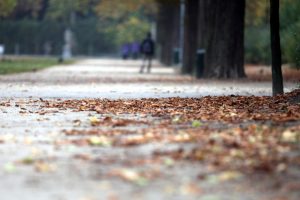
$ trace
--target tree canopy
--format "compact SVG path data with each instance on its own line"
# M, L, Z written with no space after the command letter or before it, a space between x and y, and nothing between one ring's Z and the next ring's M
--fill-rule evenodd
M151 22L152 21L156 11L156 4L154 0L112 0L108 1L100 1L96 7L95 11L101 22L101 29L104 29L109 35L114 35L116 44L119 45L123 43L131 42L140 40L145 36L146 32L150 30Z
M15 8L17 4L17 0L1 0L0 3L0 17L5 17L9 15Z
M72 14L83 15L88 14L90 10L91 6L95 5L97 1L89 0L49 0L49 7L47 13L47 18L57 20L62 20L66 22L68 22L69 21Z

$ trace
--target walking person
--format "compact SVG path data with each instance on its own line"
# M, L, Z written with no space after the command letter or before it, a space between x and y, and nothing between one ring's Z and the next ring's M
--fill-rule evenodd
M142 55L143 53L143 61L142 65L140 69L140 73L143 73L144 71L145 66L147 65L147 73L150 73L151 71L152 60L155 52L155 44L152 38L152 36L150 32L149 32L146 37L141 44L140 49Z

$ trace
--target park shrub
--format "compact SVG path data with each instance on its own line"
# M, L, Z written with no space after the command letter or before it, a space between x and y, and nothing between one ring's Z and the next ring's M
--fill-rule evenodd
M270 64L271 59L270 42L270 35L268 26L264 26L258 27L253 26L251 27L247 27L245 31L245 62L247 63L262 64Z
M38 21L30 20L23 20L21 21L3 21L0 25L0 43L5 44L6 49L6 53L10 54L14 54L17 46L19 46L19 52L22 54L43 54L44 52L43 46L46 42L50 42L52 46L52 54L58 54L59 51L61 51L62 37L63 28L62 24L51 22L46 22L42 23Z
M300 28L300 20L299 22L293 25L292 25L283 31L282 32L282 36L283 46L282 44L283 56L284 60L289 63L293 66L297 68L300 68L300 36L299 32Z
M23 20L15 21L9 21L5 20L0 22L0 43L5 45L7 54L14 54L18 44L19 48L19 52L22 54L44 55L44 46L46 43L50 43L52 48L51 55L59 55L61 54L64 42L64 31L66 27L62 22L50 21ZM75 42L75 48L74 50L75 54L84 55L96 55L98 54L109 53L115 50L116 48L111 41L112 38L104 34L104 31L99 30L95 24L97 24L94 18L86 20L78 21L75 26L71 27L74 34Z
M113 42L114 38L109 35L105 33L105 30L101 28L101 25L97 19L91 19L87 20L77 21L76 26L72 27L73 33L74 33L75 45L75 53L81 55L90 55L107 54L112 53L116 50L116 46Z
M271 60L270 32L269 27L269 6L268 2L257 0L252 0L247 2L248 8L246 18L245 41L245 59L246 63L270 64ZM279 3L281 3L280 15L281 31L282 57L283 63L288 63L299 68L300 68L300 37L299 33L300 27L300 17L299 13L300 9L300 0L283 0Z
M283 2L282 0L281 11L281 23L282 41L282 45L283 55L284 61L285 61L291 64L295 67L300 68L300 32L299 34L300 26L300 17L299 13L300 9L300 1L296 0L284 0Z
M262 64L271 65L271 54L270 37L270 33L269 26L265 25L265 26L250 27L246 27L245 34L245 62L248 63L258 64ZM296 68L300 68L300 32L299 34L300 26L300 21L293 24L282 26L281 30L282 62L287 63Z

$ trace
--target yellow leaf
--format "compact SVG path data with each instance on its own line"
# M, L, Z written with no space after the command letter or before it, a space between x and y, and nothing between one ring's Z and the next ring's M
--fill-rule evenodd
M95 126L99 124L100 120L95 116L91 117L89 119L92 126Z
M284 142L297 142L299 135L297 132L292 132L291 130L287 130L283 132L282 139Z
M226 171L224 172L223 172L218 176L220 181L226 181L235 180L243 176L242 175L240 172L234 171Z
M103 136L94 136L92 137L88 139L90 140L88 140L91 145L98 146L111 146L111 142L107 137Z
M36 162L35 165L35 170L38 172L46 173L48 172L52 172L56 170L56 166L54 165L49 164L44 162Z

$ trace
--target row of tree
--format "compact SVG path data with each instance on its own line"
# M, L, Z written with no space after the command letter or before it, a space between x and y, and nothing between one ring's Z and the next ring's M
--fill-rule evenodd
M267 21L270 6L258 0L248 0L247 9L253 10L245 20L246 0L187 0L183 1L177 0L112 0L108 1L102 0L2 0L0 4L1 16L7 19L14 20L23 19L24 17L40 21L47 20L56 20L70 27L76 25L77 21L85 18L98 17L98 22L99 30L111 37L111 43L120 44L134 40L140 40L150 28L150 23L156 21L157 27L157 40L160 51L159 56L160 60L166 64L171 64L174 56L173 54L174 47L179 47L180 25L180 4L184 1L186 10L185 14L183 63L182 72L190 74L195 70L196 64L196 55L197 49L205 49L205 67L203 73L203 77L230 78L239 78L245 76L244 67L244 40L245 21L250 24L260 23L259 20L251 20L251 16L257 15L256 19ZM279 49L278 43L279 37L275 33L279 25L272 26L273 53ZM281 59L273 59L273 63L280 63ZM277 19L272 14L272 19ZM273 58L278 57L278 53ZM269 0L273 2L277 0Z
M182 72L185 74L190 74L194 72L196 67L196 55L197 49L205 49L205 67L203 77L226 78L236 78L245 77L244 66L244 36L245 0L186 0L185 5L186 10L185 13L184 40L183 63ZM170 1L164 1L159 1L159 9L157 22L158 24L158 42L162 50L161 59L164 64L172 64L172 49L178 45L179 23L179 12L180 0Z
M108 1L104 0L6 0L0 1L0 21L25 21L24 25L30 21L45 23L49 23L49 29L52 29L51 25L56 23L56 26L63 26L73 29L77 29L82 22L95 22L91 29L97 29L100 34L105 35L113 47L119 46L127 42L132 42L136 40L142 40L147 31L149 30L151 25L150 21L154 23L154 16L157 8L154 0L112 0ZM81 35L75 36L80 40ZM98 38L98 34L94 36ZM86 44L87 47L90 44ZM21 22L18 23L22 25Z
M212 78L240 78L245 77L244 64L244 37L246 0L185 0L186 11L185 18L185 24L184 53L182 67L182 73L192 74L197 66L196 61L196 56L197 49L205 49L205 56L203 77ZM159 1L160 5L160 11L158 15L158 22L159 42L164 52L161 58L162 62L169 64L170 60L170 44L174 44L174 38L178 38L178 17L180 1ZM271 45L272 53L273 89L274 94L279 94L283 92L281 66L281 52L279 28L279 0L270 0ZM162 14L167 12L168 15Z

